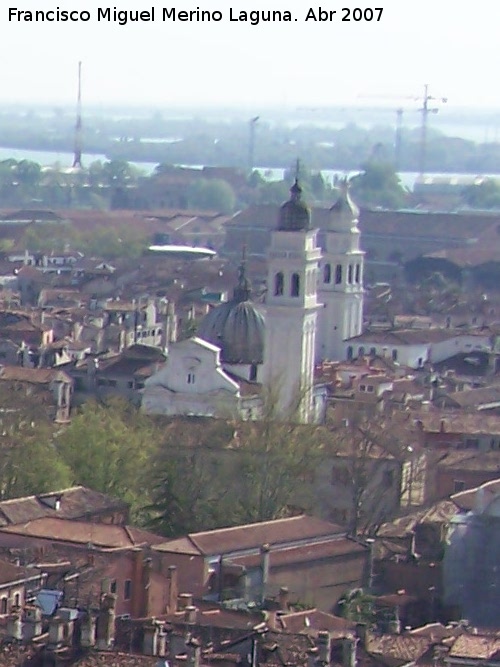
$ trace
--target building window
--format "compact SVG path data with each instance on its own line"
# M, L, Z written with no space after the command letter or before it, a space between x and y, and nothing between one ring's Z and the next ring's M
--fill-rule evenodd
M342 282L342 266L341 264L337 264L336 266L335 277L335 284L341 284Z
M18 593L16 593L14 597L14 605L17 609L18 608L21 606L20 603L20 594Z
M355 282L358 284L360 284L361 280L361 265L359 264L357 264L355 268Z
M8 605L7 597L2 597L0 603L0 613L3 614L7 614L7 603Z
M465 490L465 482L461 480L453 480L454 492L454 493L458 493Z
M188 373L187 378L187 383L190 384L194 384L195 382L195 374L193 373Z
M250 368L249 379L251 381L256 381L257 379L257 364L251 364Z
M124 585L124 600L129 600L131 599L132 589L132 581L130 580L125 580Z
M365 351L364 347L360 347L358 350L358 355L359 357L363 357L365 353Z
M348 269L348 278L347 280L348 284L352 284L353 282L353 265L351 264L349 264Z
M276 274L275 278L274 295L277 296L282 296L284 291L284 276L282 272L280 272Z
M117 582L116 580L112 580L110 584L110 593L115 594L116 594L117 590Z
M353 347L351 346L350 345L347 349L347 358L348 360L352 360L353 358Z
M393 349L392 352L392 359L395 363L397 361L398 357L398 351L397 349Z
M376 357L377 351L375 347L371 347L373 348L370 348L370 356L374 357L375 355Z
M323 280L324 278L324 283L330 283L331 281L331 266L329 263L324 266L324 273Z
M374 386L372 385L368 385L367 388L367 392L369 393L373 393L374 391Z
M298 273L293 273L291 279L291 296L294 297L298 297L300 294L300 277Z
M364 384L360 384L359 387L359 391L362 392L366 392L366 385Z

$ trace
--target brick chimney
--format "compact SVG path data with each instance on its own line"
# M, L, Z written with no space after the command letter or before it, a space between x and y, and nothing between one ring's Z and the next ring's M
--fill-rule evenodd
M83 648L90 648L95 646L96 640L96 617L88 609L84 614L82 618L81 627L81 636L80 643Z
M178 589L178 574L176 565L171 565L168 569L169 590L168 599L167 609L167 613L174 613L177 611Z
M330 633L326 631L319 631L316 640L316 646L318 650L317 661L317 665L329 665L330 661L331 651L331 640Z
M51 617L49 624L49 629L48 646L53 649L57 648L63 645L65 636L64 632L65 628L65 623L63 619L58 615Z
M196 622L198 609L194 606L190 605L184 608L184 620L186 624L194 625Z
M152 656L156 656L160 655L159 650L159 641L161 625L154 617L144 623L143 629L144 633L143 638L143 651L144 655Z
M114 641L115 625L115 617L116 595L112 594L105 594L102 598L99 611L97 625L97 646L98 650L108 650L112 649Z
M24 608L23 640L30 641L42 634L42 611L39 607L33 606L28 606Z
M200 667L201 659L201 646L199 641L194 638L190 638L186 643L186 654L187 658L186 663L187 667Z
M7 623L7 636L12 639L19 641L23 640L23 626L21 610L17 609L8 616Z
M359 639L354 636L350 636L343 638L342 643L343 667L357 667L357 646Z
M142 610L142 617L149 617L151 614L151 608L152 584L152 558L148 558L143 561L142 582L143 597Z
M184 610L187 606L192 606L193 602L193 595L190 593L180 593L178 596L178 610L180 611Z
M270 548L269 544L265 544L260 547L261 565L261 602L264 602L266 594L269 581L270 557Z
M289 607L289 589L286 587L281 587L279 591L278 599L279 609L282 611L288 611Z

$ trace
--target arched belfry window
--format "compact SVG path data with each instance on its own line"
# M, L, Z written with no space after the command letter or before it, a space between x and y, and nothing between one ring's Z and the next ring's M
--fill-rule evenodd
M348 284L352 284L353 282L353 265L351 264L349 264L348 269L348 278L347 280Z
M331 281L331 266L328 262L324 267L324 273L323 280L324 278L324 283L330 283Z
M361 268L360 264L356 264L355 275L355 282L356 284L360 284L361 280Z
M298 273L293 273L291 279L291 296L294 297L298 297L300 294L300 277Z
M284 276L282 272L278 272L275 276L274 295L277 296L282 296L284 291Z
M342 266L341 264L337 264L336 266L335 277L335 284L341 284L342 282Z

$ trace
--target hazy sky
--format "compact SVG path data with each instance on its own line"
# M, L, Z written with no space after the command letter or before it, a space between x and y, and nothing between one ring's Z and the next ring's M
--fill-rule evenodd
M86 104L133 103L159 106L200 104L206 106L224 104L258 109L260 105L308 106L351 103L366 104L374 101L358 95L420 95L424 83L429 83L432 95L449 97L449 105L500 106L500 87L497 75L500 4L494 0L477 0L469 3L444 0L377 0L370 5L356 0L322 4L323 9L337 9L334 22L304 22L309 6L316 10L321 5L308 5L306 0L253 0L200 0L200 4L178 0L178 4L155 4L155 22L123 25L97 20L97 7L127 10L150 10L147 0L126 0L113 6L93 0L3 0L0 12L1 102L38 101L49 103L73 103L76 95L77 61L83 60L83 91ZM88 10L92 17L87 23L29 23L8 20L9 6L22 10ZM218 23L162 22L162 7L197 8L223 12L223 20ZM237 13L241 10L289 10L297 20L290 23L262 23L258 25L229 21L229 7ZM381 22L340 22L343 7L383 7Z

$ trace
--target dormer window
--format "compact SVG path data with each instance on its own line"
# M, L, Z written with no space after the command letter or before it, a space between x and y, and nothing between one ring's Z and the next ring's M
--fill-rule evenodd
M187 374L187 383L190 384L194 384L195 382L195 374L191 372Z

